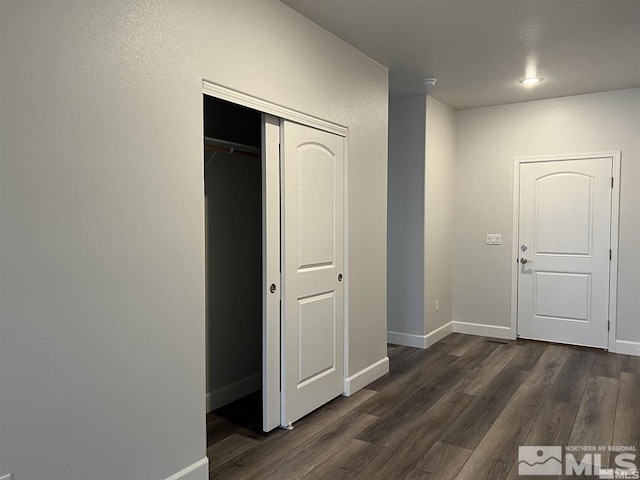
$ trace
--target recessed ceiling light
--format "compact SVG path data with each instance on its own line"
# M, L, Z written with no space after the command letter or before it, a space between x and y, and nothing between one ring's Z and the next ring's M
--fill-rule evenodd
M543 81L543 77L527 77L529 78L524 78L520 80L519 79L519 83L529 86L537 84Z

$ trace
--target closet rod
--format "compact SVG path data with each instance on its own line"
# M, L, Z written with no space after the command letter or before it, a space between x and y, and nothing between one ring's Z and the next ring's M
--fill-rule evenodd
M253 146L223 140L210 137L205 137L205 150L230 154L236 153L246 155L260 157L261 155L261 149Z

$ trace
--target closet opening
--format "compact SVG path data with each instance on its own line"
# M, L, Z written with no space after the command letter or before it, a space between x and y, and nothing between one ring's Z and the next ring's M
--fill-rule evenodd
M206 350L207 428L210 445L230 434L229 428L245 427L255 432L262 432L262 319L263 313L262 292L263 280L262 235L262 116L260 112L203 94L204 146L206 314Z

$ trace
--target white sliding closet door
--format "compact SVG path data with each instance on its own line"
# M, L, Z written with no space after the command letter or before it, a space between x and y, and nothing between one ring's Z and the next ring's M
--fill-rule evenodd
M263 113L262 149L263 237L263 317L262 335L263 337L262 368L263 431L267 432L279 426L281 422L280 359L281 350L280 339L280 166L280 119Z
M282 297L282 425L289 428L293 422L343 393L344 380L344 281L343 277L344 249L344 137L288 121L281 121L282 151L281 166L282 270L283 274Z

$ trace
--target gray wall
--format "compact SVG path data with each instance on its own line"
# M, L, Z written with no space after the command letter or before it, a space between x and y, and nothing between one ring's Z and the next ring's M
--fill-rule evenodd
M453 282L452 278L453 252L452 247L455 175L455 112L429 95L391 99L389 114L389 137L388 282L388 327L390 341L415 346L425 346L425 336L451 322L453 305ZM439 304L438 312L434 311L436 299Z
M455 194L455 152L456 134L455 111L431 97L427 96L425 198L425 286L424 294L425 304L425 335L453 321L453 233ZM435 311L435 300L439 302L438 312Z
M205 458L204 214L202 163L202 79L206 79L349 127L348 174L348 367L350 376L386 356L386 234L387 70L277 1L215 2L105 1L0 2L0 228L0 476L12 471L19 480L156 480L166 478ZM206 464L197 478L206 479Z
M389 158L388 205L388 331L419 335L424 335L424 251L425 165L426 105L425 96L391 99L389 105Z
M640 240L640 160L640 88L618 91L568 97L457 112L457 144L454 283L454 320L509 327L510 323L511 280L512 264L511 256L513 157L520 156L611 151L622 150L622 166L620 220L617 339L640 343L640 256L637 251ZM502 245L498 247L485 245L486 233L502 233Z

